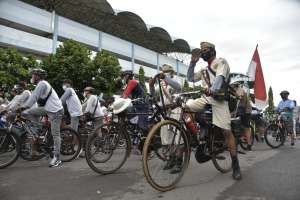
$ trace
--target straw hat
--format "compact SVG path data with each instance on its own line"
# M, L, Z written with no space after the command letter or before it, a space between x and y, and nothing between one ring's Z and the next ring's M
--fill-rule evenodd
M118 114L122 112L132 105L131 103L131 99L128 99L120 98L118 99L114 102L112 106L113 110L114 115L115 114Z
M174 72L174 70L172 66L167 64L164 64L162 67L162 72L165 73Z

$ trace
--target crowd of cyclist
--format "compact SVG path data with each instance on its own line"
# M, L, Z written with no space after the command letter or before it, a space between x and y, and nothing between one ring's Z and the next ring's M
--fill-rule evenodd
M32 92L27 89L27 84L24 80L17 83L12 90L13 98L10 102L5 97L4 90L0 87L0 105L7 105L1 108L7 111L20 112L25 116L31 120L38 121L41 116L47 115L51 124L51 131L54 142L54 155L49 164L50 167L56 167L62 164L59 157L61 141L60 134L61 123L64 117L64 113L69 113L70 121L70 127L77 132L80 121L93 121L95 128L101 126L108 113L107 107L112 101L106 102L97 96L93 87L85 87L83 95L85 99L81 102L73 87L72 81L67 79L62 82L62 86L64 93L60 98L54 89L47 80L47 72L42 69L34 69L30 71L31 78L30 82L36 87ZM232 157L233 178L237 180L241 179L241 174L234 137L231 131L231 126L230 122L231 116L227 99L219 99L218 94L229 81L230 68L227 62L224 58L217 58L214 44L206 42L202 42L199 49L193 50L191 61L187 75L188 81L195 82L202 80L202 84L205 89L205 94L200 98L187 101L186 108L194 112L200 111L208 104L212 105L213 119L213 124L224 130L223 131ZM165 106L173 103L172 93L181 92L182 88L179 82L174 79L175 72L172 66L164 64L160 73L151 79L149 83L150 91L150 95L156 98L160 105L164 102ZM250 139L251 135L250 124L252 112L261 110L255 108L253 95L249 94L240 84L235 83L231 85L234 90L234 95L238 97L239 101L237 112L245 129L244 133L249 144L248 149L250 152L252 146ZM277 111L283 113L288 123L288 129L292 136L291 144L294 145L295 127L296 121L299 120L299 112L294 101L289 100L287 90L280 93L282 100L277 107ZM134 79L134 73L131 71L124 71L121 76L124 87L124 91L120 98L132 98L130 99L142 98L147 95L142 86L138 81ZM200 58L207 62L208 66L198 72L194 72L196 64ZM138 124L141 129L147 131L147 116L140 116L138 120ZM147 105L143 104L135 105L137 112L142 112L147 109ZM265 123L258 121L257 125L262 138ZM162 143L169 144L168 137L162 135ZM180 170L180 165L175 165L173 171L175 173ZM162 88L162 98L157 83L159 80Z

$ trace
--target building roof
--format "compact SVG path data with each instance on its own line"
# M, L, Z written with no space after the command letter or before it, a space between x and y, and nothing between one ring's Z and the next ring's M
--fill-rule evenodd
M125 11L119 12L114 11L110 4L105 0L29 0L20 0L22 1L49 11L55 10L59 15L70 19L102 31L132 42L160 53L178 52L185 53L190 53L191 49L187 41L183 39L177 39L173 41L169 33L164 29L160 27L153 27L149 29L143 19L135 13Z

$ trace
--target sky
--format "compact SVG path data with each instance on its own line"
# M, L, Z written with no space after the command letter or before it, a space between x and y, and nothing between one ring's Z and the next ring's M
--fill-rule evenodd
M114 9L134 12L140 16L149 25L162 27L168 31L170 35L176 38L184 38L192 47L199 47L200 41L207 41L215 44L218 57L224 57L228 62L232 72L237 72L246 73L257 43L260 56L267 90L271 86L273 87L275 104L280 100L279 94L281 90L290 90L290 99L294 99L300 101L300 41L300 0L294 0L222 0L159 0L107 0Z

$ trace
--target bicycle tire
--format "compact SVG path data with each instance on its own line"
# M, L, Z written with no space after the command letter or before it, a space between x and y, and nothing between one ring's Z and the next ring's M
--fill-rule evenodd
M211 135L212 139L211 140L211 159L216 169L222 173L227 173L231 171L232 170L230 153L226 143L224 135L222 133L218 132ZM224 152L228 154L229 154L227 160L229 159L228 163L229 162L230 163L228 167L222 167L220 163L219 162L221 156L219 154ZM216 134L220 134L218 140L216 140L217 136ZM224 157L223 155L222 159ZM226 157L225 158L226 160Z
M264 138L266 142L267 145L274 149L278 148L284 144L286 135L285 134L281 128L276 124L270 124L266 129L266 130L264 134ZM276 129L276 135L274 135L276 137L275 140L278 140L279 138L280 142L276 145L272 144L269 138L269 134L268 136L269 130L272 133L271 131L275 131ZM279 129L279 133L278 131ZM273 138L273 134L272 136Z
M61 151L60 149L61 158L60 158L62 162L69 162L73 160L78 157L79 154L82 146L82 143L79 135L78 132L77 132L71 128L67 127L63 127L65 128L62 128L60 132L61 132L61 139L62 137L61 146ZM66 158L64 158L65 155L69 153L64 152L64 146L62 145L66 145L67 141L66 140L70 138L63 138L64 132L67 132L72 134L72 138L70 139L74 140L71 142L77 142L77 146L78 146L76 150L72 153L70 157Z
M14 141L15 141L16 156L15 154L13 158L12 156L12 159L7 162L3 164L0 163L0 169L3 169L15 163L17 160L20 154L20 142L19 138L16 134L12 132L8 132L8 130L6 129L0 129L1 132L2 130L2 134L6 134L8 137ZM1 151L1 147L0 150ZM1 152L0 153L1 156Z
M155 189L162 192L170 191L170 190L174 189L183 176L189 164L190 156L190 146L188 138L185 131L182 131L183 141L184 141L186 150L185 149L186 156L184 160L183 161L183 166L181 172L180 172L178 177L169 185L163 186L156 182L152 177L149 171L149 170L148 162L154 158L147 158L152 155L149 153L153 147L151 143L151 142L158 130L160 130L163 125L173 125L180 130L183 130L183 128L180 123L180 122L173 120L163 120L153 126L148 135L145 141L143 149L143 155L142 159L143 163L143 171L146 179L149 184ZM161 159L160 155L158 158Z
M111 174L115 172L121 168L125 163L130 154L131 148L131 142L130 137L127 133L127 132L121 129L118 124L114 123L110 124L106 124L96 129L96 131L89 136L86 145L86 150L85 148L86 155L86 159L87 163L91 169L97 173L104 175ZM98 160L98 162L94 162L95 158L92 152L92 146L94 145L93 140L99 138L103 136L99 136L98 132L99 130L104 128L104 126L109 126L109 128L114 128L110 126L113 126L115 127L117 131L116 133L109 133L104 136L105 138L104 137L105 144L101 146L107 147L105 145L108 140L108 137L111 137L112 135L113 134L117 135L118 138L114 147L109 146L109 149L111 154L109 155L109 159L102 160L102 162ZM109 169L104 169L106 163L110 161L113 155L118 148L120 138L125 140L126 142L125 153L116 167L113 167ZM107 153L106 150L102 150L102 152L105 151L104 154ZM98 164L101 166L96 166L96 164Z
M38 152L41 154L33 156L29 156L25 154L25 148L24 150L26 143L26 134L28 133L26 133L20 137L20 156L23 160L30 161L37 161L45 157L46 156L44 153Z

